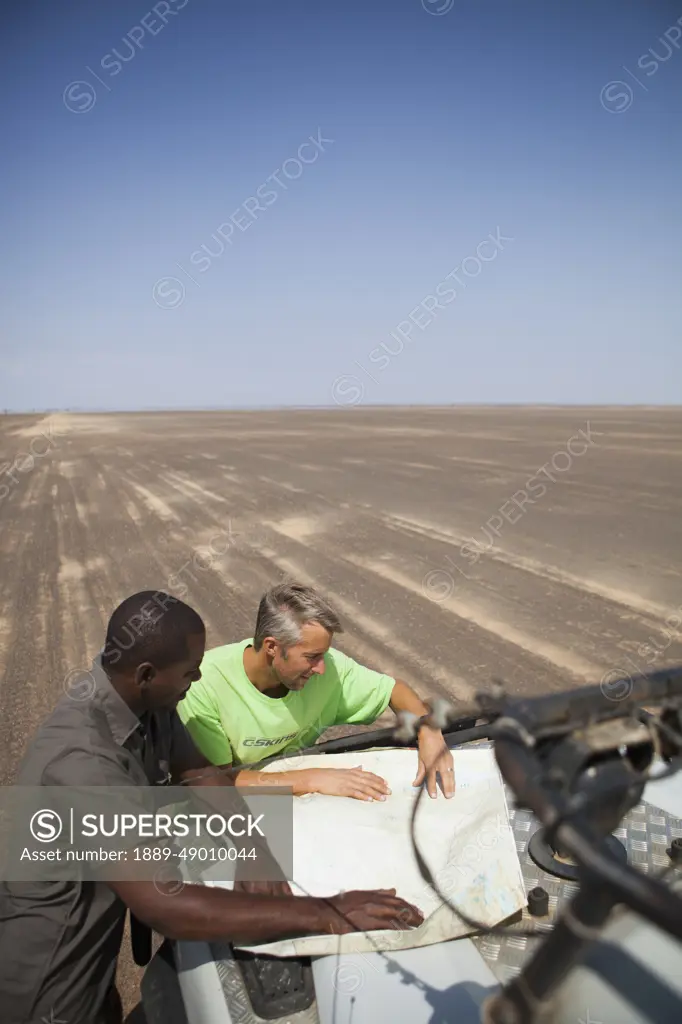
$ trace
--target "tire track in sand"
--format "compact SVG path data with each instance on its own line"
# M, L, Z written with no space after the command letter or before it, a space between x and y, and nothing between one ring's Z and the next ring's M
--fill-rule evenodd
M641 597L632 591L626 591L595 580L580 576L532 558L513 554L493 545L481 552L480 557L502 563L509 567L537 577L558 583L586 594L592 594L636 612L664 621L676 613L676 609ZM471 535L449 530L424 521L403 516L387 514L383 518L386 528L394 529L439 541L453 547L460 547L465 544L471 544Z

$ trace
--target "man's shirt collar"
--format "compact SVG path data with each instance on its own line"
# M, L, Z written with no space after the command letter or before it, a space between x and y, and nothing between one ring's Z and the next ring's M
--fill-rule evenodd
M95 696L106 717L112 736L121 747L142 724L140 718L126 703L114 688L101 664L101 654L93 660L91 675L95 685Z

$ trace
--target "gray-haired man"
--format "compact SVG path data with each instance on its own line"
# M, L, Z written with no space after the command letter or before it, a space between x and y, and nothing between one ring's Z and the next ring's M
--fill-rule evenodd
M273 754L292 753L314 743L325 729L335 725L372 723L390 706L395 712L406 711L422 717L429 710L407 683L367 668L331 646L333 634L344 631L337 614L329 603L311 587L293 583L273 587L260 600L254 637L207 651L202 663L202 679L194 684L178 712L199 749L214 764L224 767L252 765ZM384 779L360 769L304 769L267 776L267 783L291 786L296 795L315 792L367 800L386 798L390 794ZM443 793L450 798L455 788L453 759L439 730L421 725L418 736L418 765L415 786L425 779L430 797L437 796L437 773L441 775ZM243 767L236 776L237 786L263 785L262 773Z

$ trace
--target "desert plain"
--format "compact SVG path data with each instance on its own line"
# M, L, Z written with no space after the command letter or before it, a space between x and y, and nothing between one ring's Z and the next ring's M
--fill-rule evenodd
M682 663L682 408L480 407L471 406L269 411L0 415L0 780L10 785L29 736L102 646L108 615L123 598L139 590L165 591L191 603L206 620L209 647L252 635L258 599L267 587L285 578L315 583L336 605L346 629L334 643L351 656L409 682L424 696L444 696L465 713L478 692L498 681L514 694L541 693L601 682L614 699L622 699L629 675Z

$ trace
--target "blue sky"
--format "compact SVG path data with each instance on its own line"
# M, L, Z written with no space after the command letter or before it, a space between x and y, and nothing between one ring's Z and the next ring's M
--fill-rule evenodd
M679 403L682 389L681 321L682 3L503 0L188 0L53 4L28 0L1 15L4 161L0 355L0 408L83 408L224 407L426 403Z

